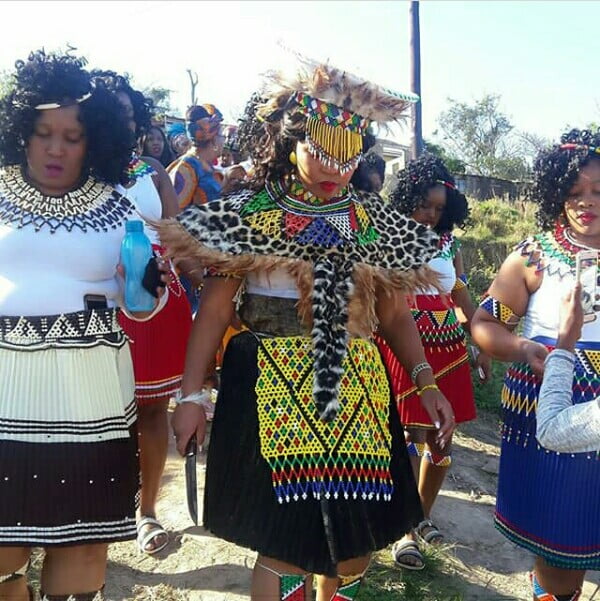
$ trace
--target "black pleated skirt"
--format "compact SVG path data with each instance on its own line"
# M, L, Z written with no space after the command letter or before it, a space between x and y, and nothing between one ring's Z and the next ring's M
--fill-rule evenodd
M312 496L281 502L274 490L273 471L261 452L256 387L260 371L257 362L259 339L251 332L243 332L230 341L224 359L219 396L216 407L208 455L204 507L204 526L221 538L316 574L336 575L338 562L366 555L399 539L422 519L422 511L396 407L390 393L388 427L391 440L389 472L393 485L392 495L368 498L322 495L319 499Z

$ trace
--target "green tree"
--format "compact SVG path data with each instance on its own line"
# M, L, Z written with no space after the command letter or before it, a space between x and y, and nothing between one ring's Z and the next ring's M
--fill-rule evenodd
M9 72L3 69L0 73L0 97L5 96L9 91L12 85L11 80L11 76Z
M522 152L514 127L507 116L500 110L500 95L488 94L471 104L450 99L451 108L441 113L439 120L443 145L450 154L464 163L467 172L509 179L522 179L527 177L530 170L528 163Z
M163 114L174 111L170 103L170 97L172 90L159 86L147 86L141 90L145 97L151 98L158 113Z
M440 158L451 173L456 174L464 174L466 171L466 167L463 161L457 158L447 151L440 145L430 141L424 140L424 150Z

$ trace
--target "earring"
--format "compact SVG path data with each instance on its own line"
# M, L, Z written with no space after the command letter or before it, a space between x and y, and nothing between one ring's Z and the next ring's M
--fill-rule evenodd
M289 155L289 160L292 165L297 165L297 159L295 151L291 151Z

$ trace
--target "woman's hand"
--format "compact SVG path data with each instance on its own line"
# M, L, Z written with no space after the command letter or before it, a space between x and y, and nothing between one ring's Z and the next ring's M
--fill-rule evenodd
M174 412L171 421L171 425L173 430L176 442L176 449L183 458L188 442L195 432L198 445L202 445L204 441L206 430L206 414L204 408L196 403L188 402L178 404Z
M439 389L428 389L423 391L420 395L422 407L426 410L430 417L432 422L438 431L437 440L442 448L448 443L456 426L454 413L451 405Z
M557 348L559 348L573 352L577 341L581 337L581 333L584 321L584 314L581 300L582 288L578 281L574 287L562 300L560 306L560 319L558 333Z
M534 374L539 377L543 377L545 359L548 354L548 349L542 344L529 340L524 340L522 352L523 352L523 359L529 366Z
M157 300L152 310L146 311L130 312L134 317L142 320L151 316L159 305L168 285L173 282L173 275L171 271L169 258L158 256L151 259L148 263L154 261L156 266L155 268L156 274L151 278L156 284L154 296ZM121 278L125 279L125 270L123 264L119 263L115 269ZM149 272L147 266L144 280Z
M492 369L491 360L490 356L485 353L480 352L477 357L475 361L475 366L477 369L480 381L485 383L491 380L492 374Z

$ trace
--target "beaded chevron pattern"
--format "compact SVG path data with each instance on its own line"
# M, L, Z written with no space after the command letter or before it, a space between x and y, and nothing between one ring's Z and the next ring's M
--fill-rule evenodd
M558 224L553 232L545 232L525 240L516 247L526 259L526 266L535 266L537 273L546 272L550 275L557 275L562 278L569 273L574 273L575 267L575 259L577 252L582 248L573 244L567 239L565 225Z
M147 175L155 175L156 173L153 167L135 155L130 162L126 170L128 179L130 182L134 182L141 177Z
M306 575L286 574L282 574L279 576L280 580L280 601L306 601Z
M411 311L421 338L422 342L425 347L436 348L454 349L461 345L464 345L465 336L461 325L453 309L441 310L420 310L412 309Z
M378 239L378 234L374 228L363 206L356 202L351 190L344 190L341 196L326 204L318 204L314 196L303 188L297 181L288 186L280 181L269 184L242 207L240 213L244 219L253 229L274 239L292 240L304 245L311 244L326 248L337 247L353 242L359 245L368 244Z
M20 166L9 166L0 169L0 224L12 224L19 228L31 225L37 231L47 228L51 234L62 228L68 231L77 228L84 232L91 230L99 232L120 227L128 216L134 214L134 207L130 201L119 193L111 186L89 177L78 189L67 193L59 198L45 195L25 181L22 175Z
M459 240L452 235L452 233L445 233L440 236L438 244L439 251L435 258L441 258L450 260L454 260L458 251L460 248L460 244Z
M391 497L393 486L389 469L391 438L388 424L390 392L385 371L377 349L370 341L352 338L342 364L343 373L338 396L339 410L335 419L328 421L321 420L313 396L313 357L311 339L304 337L261 338L257 357L259 372L256 387L261 453L271 468L274 491L280 503L309 498L370 498L387 500Z
M504 412L503 436L506 440L525 445L531 441L535 442L535 415L541 382L539 378L535 376L527 364L521 363L513 363L507 371L501 395L502 405ZM573 403L579 403L588 401L600 395L600 350L592 349L578 345L575 351L576 360L573 384Z

